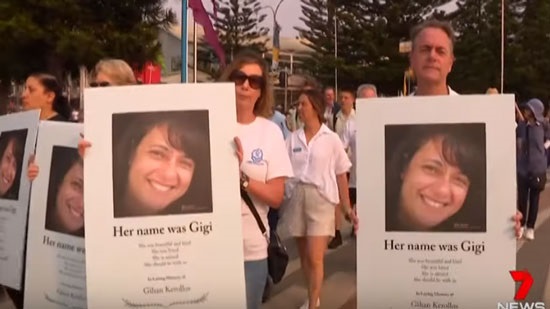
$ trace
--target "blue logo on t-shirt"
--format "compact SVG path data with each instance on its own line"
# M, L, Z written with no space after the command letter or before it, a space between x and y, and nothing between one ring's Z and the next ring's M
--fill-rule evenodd
M251 154L251 159L252 163L256 164L260 163L263 159L263 151L259 148L255 149L254 149Z

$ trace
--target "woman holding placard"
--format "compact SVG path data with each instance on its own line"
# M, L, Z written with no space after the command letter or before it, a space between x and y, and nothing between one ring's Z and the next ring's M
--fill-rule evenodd
M268 212L270 207L278 208L283 199L285 179L293 174L289 159L286 153L284 141L281 130L270 120L273 110L273 90L269 77L267 64L259 55L251 53L242 53L226 68L221 77L221 81L235 83L238 135L235 139L241 174L241 192L250 196L253 205L247 205L243 199L241 205L244 244L244 260L247 309L257 309L261 307L262 297L268 274L267 255L268 241L260 230L259 223L255 220L252 210L259 214L264 227L268 227Z
M71 110L67 98L63 96L62 88L57 79L52 75L44 73L33 73L26 79L25 88L22 94L22 104L25 111L29 110L40 109L40 120L57 121L69 121ZM9 288L7 290L17 309L23 308L23 298L24 280L20 292ZM27 175L31 181L38 175L38 167L34 162L34 157L30 157Z

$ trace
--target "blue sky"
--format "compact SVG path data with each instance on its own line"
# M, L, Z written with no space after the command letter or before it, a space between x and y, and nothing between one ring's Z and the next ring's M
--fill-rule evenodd
M298 34L294 27L303 25L299 18L302 16L301 7L301 0L283 0L281 5L277 14L277 20L282 27L281 36L286 37L296 37ZM167 5L175 10L178 14L179 19L181 15L181 0L168 0ZM263 24L271 30L273 23L273 15L269 9L264 9L267 16ZM279 0L258 0L264 7L269 5L274 7L278 4ZM456 0L452 0L447 4L441 7L443 9L451 9L456 8ZM212 0L202 0L205 6L207 11L212 12Z

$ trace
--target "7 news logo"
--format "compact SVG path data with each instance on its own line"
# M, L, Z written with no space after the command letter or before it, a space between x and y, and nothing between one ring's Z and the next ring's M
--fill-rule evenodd
M497 309L546 309L544 302L518 302L525 300L532 286L534 281L530 273L522 270L523 271L510 271L511 276L515 282L521 282L521 283L514 297L515 302L501 303L497 303Z

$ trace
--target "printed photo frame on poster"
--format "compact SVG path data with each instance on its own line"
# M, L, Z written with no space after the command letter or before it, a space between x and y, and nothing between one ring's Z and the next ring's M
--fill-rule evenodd
M89 308L133 307L193 305L207 308L228 307L242 308L246 306L244 279L240 196L238 192L239 170L233 141L237 133L234 84L226 83L210 84L180 84L97 88L85 90L86 107L85 111L84 136L91 144L84 157L84 189L87 299ZM225 259L214 259L221 251ZM113 271L123 275L113 278Z
M0 284L17 290L21 288L27 220L28 206L30 191L30 183L26 176L28 158L34 151L39 119L39 111L34 110L0 116L0 274Z
M444 124L385 125L385 148L386 160L385 164L386 216L386 231L433 232L486 232L486 136L484 123L453 123ZM440 181L448 177L448 181Z
M41 121L36 146L35 164L39 167L39 173L33 181L29 212L29 223L27 239L27 256L39 256L39 259L26 259L24 304L28 308L87 308L84 226L83 189L83 161L78 152L77 145L83 131L83 125L78 123L67 123L51 121Z
M357 101L357 211L362 223L357 236L357 272L358 308L489 308L514 297L514 284L509 278L509 271L515 268L516 241L511 217L516 213L515 182L515 146L514 97L510 95L488 96L463 95L453 96L377 98ZM479 294L479 285L490 287ZM483 264L483 279L478 275ZM392 265L390 270L379 265Z
M45 229L56 232L79 237L84 237L84 206L83 189L84 185L83 180L83 161L76 147L72 147L53 145L51 152L51 160L47 200L47 206L45 221Z
M18 200L19 196L19 190L23 166L23 159L25 151L26 139L28 133L28 129L21 129L17 130L4 131L0 132L0 199Z
M179 214L212 213L210 145L208 110L132 113L112 114L113 168L114 218L128 217Z

